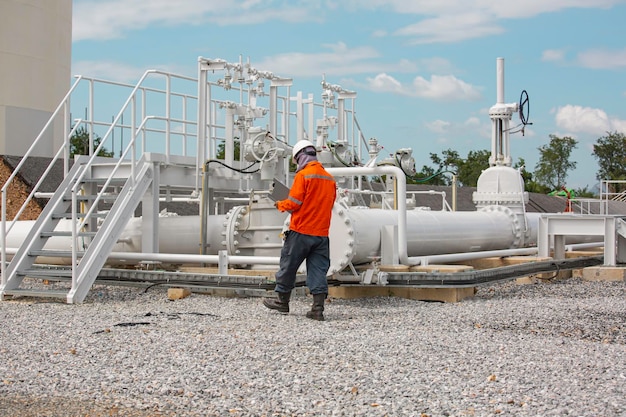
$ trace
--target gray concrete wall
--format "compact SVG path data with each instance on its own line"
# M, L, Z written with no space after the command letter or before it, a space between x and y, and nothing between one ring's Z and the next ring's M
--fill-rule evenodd
M0 0L0 154L9 155L22 155L32 143L69 89L71 81L72 0ZM35 156L52 156L63 142L63 124L60 118L54 125L53 130L45 135L45 142L36 149Z

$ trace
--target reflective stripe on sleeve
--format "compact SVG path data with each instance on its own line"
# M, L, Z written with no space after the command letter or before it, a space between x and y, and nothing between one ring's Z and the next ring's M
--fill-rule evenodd
M305 175L304 178L309 179L315 179L330 180L334 182L336 182L335 181L334 177L325 175L313 174L309 174L311 175Z
M291 196L289 196L288 199L296 204L301 205L302 205L302 201L296 199Z

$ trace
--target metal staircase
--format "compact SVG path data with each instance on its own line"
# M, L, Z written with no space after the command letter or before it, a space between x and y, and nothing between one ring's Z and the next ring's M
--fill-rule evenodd
M97 163L89 163L89 158L81 157L75 163L34 224L28 235L6 268L5 284L0 289L0 298L5 299L9 296L21 296L65 298L67 303L82 303L127 223L153 181L155 164L142 159L138 161L127 177L100 177L92 175L99 168ZM20 288L25 277L41 280L58 280L60 275L71 276L71 287L65 291L49 290L45 284L35 289ZM47 273L45 269L33 267L39 257L54 258L71 258L71 265L64 271L55 270ZM66 237L71 236L71 248L63 250L47 247L47 243L56 236ZM103 212L97 208L108 203L113 202L109 210Z
M170 201L173 197L180 201L196 201L200 184L201 160L195 156L199 149L193 144L198 133L193 112L186 110L197 105L197 99L192 92L198 89L197 79L149 69L136 84L126 84L79 76L1 188L0 255L0 300L21 296L62 298L69 303L82 303L138 206L142 202L142 224L145 228L141 244L147 252L158 250L158 233L157 228L159 201ZM30 164L38 146L56 136L59 126L64 133L63 142L22 205L10 218L7 212L9 187L14 186L19 174ZM111 89L128 91L127 98L111 122L109 110L98 113L94 108L94 91ZM49 199L41 214L27 229L21 229L22 214L34 198ZM86 156L79 156L71 163L71 140L79 128L85 128L89 135ZM63 164L63 180L53 194L43 190L44 180L52 176L58 161ZM86 94L85 119L72 119L72 102L84 103ZM21 237L22 230L25 237L9 248L6 242L15 234ZM115 150L115 131L119 136L119 148ZM108 149L113 157L97 156ZM150 94L149 114L145 97ZM59 284L46 286L46 281Z

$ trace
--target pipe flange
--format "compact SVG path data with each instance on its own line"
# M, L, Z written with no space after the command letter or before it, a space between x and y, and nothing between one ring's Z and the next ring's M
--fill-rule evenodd
M524 241L524 232L523 232L519 217L516 213L507 206L497 205L492 205L485 207L481 208L477 211L488 212L499 212L504 214L508 216L511 222L512 230L514 236L514 240L512 246L513 248L517 248L521 246Z
M247 213L247 206L236 206L227 213L223 225L224 229L223 233L224 239L222 242L226 249L229 255L242 255L238 247L239 243L238 239L241 222L243 218Z
M352 219L349 216L349 211L346 207L339 203L335 203L333 207L330 230L330 267L327 275L330 276L343 270L352 260L356 252L355 236L355 232Z

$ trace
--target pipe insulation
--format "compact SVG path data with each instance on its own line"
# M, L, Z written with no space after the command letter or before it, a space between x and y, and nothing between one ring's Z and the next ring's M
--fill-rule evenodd
M160 253L177 254L200 254L200 233L199 229L200 221L200 216L163 216L158 218L158 248ZM134 217L130 219L112 250L115 253L142 253L142 217ZM224 249L222 242L223 238L221 233L225 219L224 215L210 216L206 226L208 239L207 255L217 255L219 251ZM36 221L18 221L7 235L6 243L7 248L20 247ZM58 251L72 251L72 240L70 235L50 236L43 250ZM61 219L54 232L66 233L71 231L71 220ZM38 257L38 263L50 263L55 264L61 262L70 263L71 259L65 258L52 258Z
M405 239L408 256L425 256L438 254L485 251L514 248L524 241L523 235L524 231L519 227L516 215L504 206L494 206L489 209L475 212L458 212L411 210L406 212L406 228ZM331 228L331 266L339 270L349 262L353 264L362 264L380 258L382 241L381 230L386 226L398 227L398 215L397 211L362 208L344 208L334 210Z

